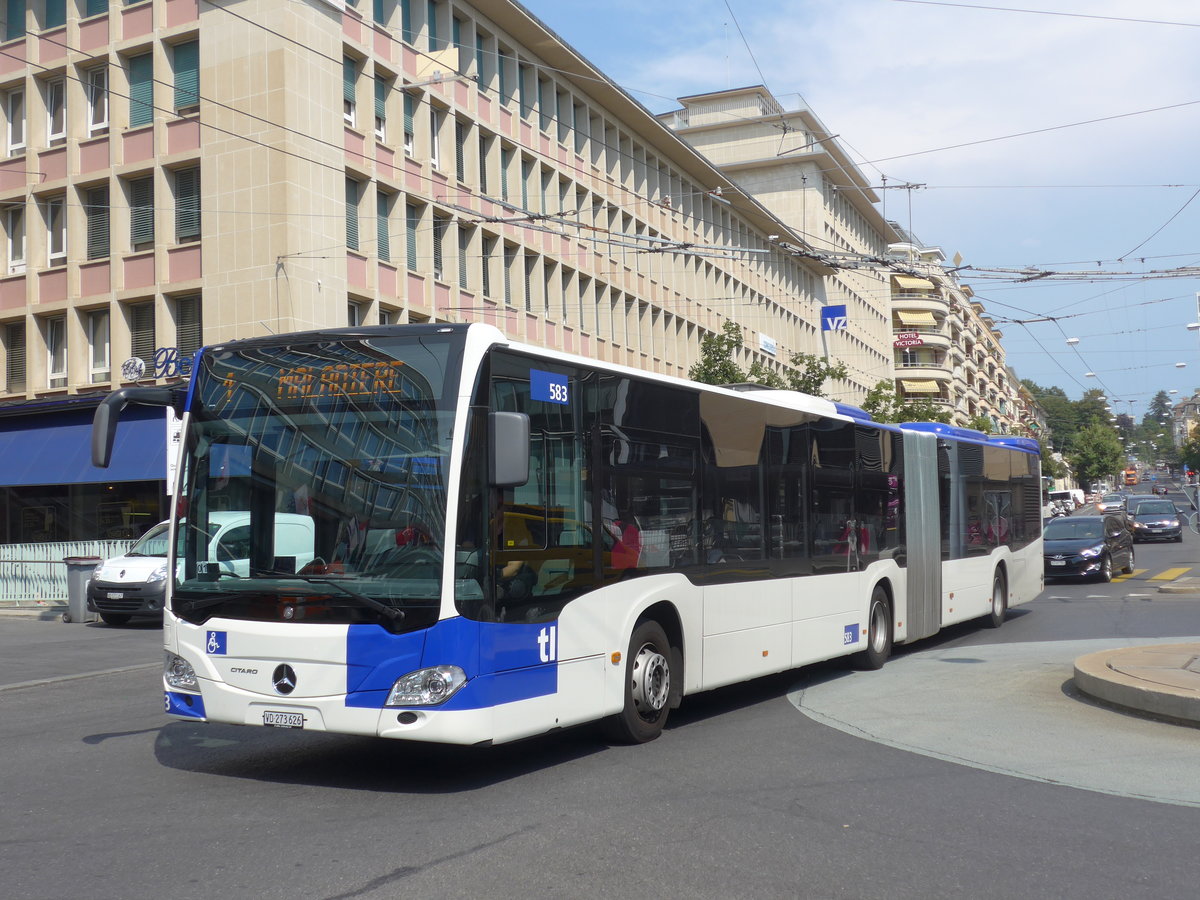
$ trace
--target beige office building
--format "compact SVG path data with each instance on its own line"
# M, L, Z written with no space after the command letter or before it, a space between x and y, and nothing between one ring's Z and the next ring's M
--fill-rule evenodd
M781 370L792 352L822 353L820 316L830 273L799 226L784 224L517 4L501 0L377 0L355 8L330 0L249 0L236 4L158 0L122 5L94 0L38 0L3 6L0 100L5 156L0 165L0 487L7 512L0 519L0 543L130 536L163 516L164 427L148 418L136 440L145 464L122 473L91 469L85 459L18 460L24 446L76 446L98 396L138 375L121 364L132 357L146 363L145 379L178 377L196 347L235 338L307 329L437 320L490 322L516 339L673 375L687 375L703 337L730 319L742 324L745 348L738 362ZM832 349L852 348L857 372L839 399L854 400L888 362L878 343L888 324L878 296L863 286L862 311Z
M658 118L727 173L747 195L760 202L809 243L832 268L825 280L825 302L846 307L847 329L825 332L825 348L832 360L845 363L850 373L844 385L828 385L828 392L838 400L858 404L880 380L893 378L889 275L884 267L889 245L899 238L876 206L881 198L836 139L807 106L799 101L786 107L762 85L679 98L681 108Z

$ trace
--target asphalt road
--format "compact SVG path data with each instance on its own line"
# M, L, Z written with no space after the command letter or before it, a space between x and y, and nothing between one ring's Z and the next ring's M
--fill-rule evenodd
M422 747L368 739L169 722L160 713L158 630L0 618L0 821L3 825L3 894L15 898L189 898L602 897L1005 898L1165 898L1194 896L1200 873L1195 837L1200 831L1200 731L1128 716L1093 705L1069 690L1069 659L1098 645L1200 636L1200 596L1156 594L1150 570L1195 553L1199 538L1182 545L1138 548L1143 575L1109 585L1055 585L998 630L959 626L898 653L881 672L855 673L831 663L688 699L658 741L640 747L607 747L585 728L492 750Z

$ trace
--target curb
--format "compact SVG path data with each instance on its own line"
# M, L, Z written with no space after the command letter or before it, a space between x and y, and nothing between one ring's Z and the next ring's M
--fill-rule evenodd
M0 606L0 618L27 618L43 620L60 620L63 614L69 612L69 606L65 604L59 605L48 605L18 606Z
M1080 691L1104 702L1133 711L1191 724L1200 724L1200 647L1193 643L1114 648L1079 657L1074 663L1074 683Z

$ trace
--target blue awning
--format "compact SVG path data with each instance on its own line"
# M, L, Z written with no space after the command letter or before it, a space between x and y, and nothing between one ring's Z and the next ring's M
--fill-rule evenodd
M91 465L91 433L93 410L84 410L0 419L0 486L125 482L130 481L165 480L166 427L164 410L127 410L120 419L109 469L98 469Z

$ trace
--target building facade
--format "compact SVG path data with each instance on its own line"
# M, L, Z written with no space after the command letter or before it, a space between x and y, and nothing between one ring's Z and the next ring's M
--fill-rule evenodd
M248 0L239 4L157 0L121 5L91 0L5 4L0 51L0 99L5 155L0 164L0 372L0 489L6 501L0 543L133 536L166 514L167 425L160 419L123 419L118 439L137 465L103 471L66 452L48 469L14 465L25 447L70 447L100 396L123 383L184 378L190 356L201 344L315 328L435 321L483 321L519 340L663 373L686 376L703 338L731 319L743 325L743 359L781 371L792 352L822 353L820 317L831 272L805 234L783 222L519 6L506 0L380 0L359 9L333 0ZM881 364L876 320L868 369ZM884 319L877 298L864 288L875 320Z
M885 266L888 246L899 237L877 208L880 197L814 112L798 100L786 107L762 85L679 98L680 109L659 116L675 133L719 166L748 195L754 198L805 239L832 268L824 283L827 304L846 307L846 329L827 332L823 352L847 366L848 375L843 384L827 384L826 393L840 401L858 404L880 380L893 378L889 280Z

